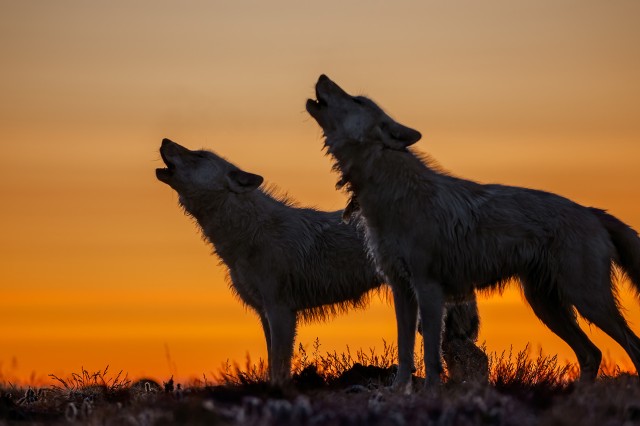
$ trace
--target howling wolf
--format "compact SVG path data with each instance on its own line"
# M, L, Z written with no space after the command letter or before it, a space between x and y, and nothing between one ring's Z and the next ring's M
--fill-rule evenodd
M210 151L192 151L164 138L159 151L167 167L155 170L157 178L178 192L180 205L195 218L217 254L228 269L232 289L242 301L257 313L261 321L267 344L270 378L273 383L281 383L289 379L297 319L308 321L327 318L350 308L365 307L372 290L380 289L383 282L366 252L363 237L355 224L346 224L341 221L342 212L325 212L307 208L297 208L289 201L261 188L263 177L242 170ZM460 371L472 378L482 379L486 374L487 357L475 345L479 323L476 302L474 298L467 303L454 305L447 321L444 340L454 347L466 347L466 355L460 359L453 353L444 353L456 361L453 371Z
M427 388L440 383L441 364L440 357L442 316L445 299L469 297L475 289L497 289L513 278L519 279L525 297L540 320L572 348L579 361L582 381L592 381L596 376L601 360L601 352L578 326L575 311L608 334L627 351L636 369L640 371L640 340L630 329L620 312L612 285L613 263L629 276L636 292L640 292L640 239L634 230L603 210L581 206L561 196L537 190L499 185L483 185L446 174L408 148L422 137L420 133L396 122L368 98L349 95L323 74L316 83L316 100L307 100L306 109L324 130L326 150L335 159L335 167L341 175L339 185L346 185L366 229L366 240L376 262L397 294L415 294L423 329ZM414 340L415 312L398 313L400 367L395 384L402 385L409 379ZM414 304L408 299L396 304L397 309L414 309Z

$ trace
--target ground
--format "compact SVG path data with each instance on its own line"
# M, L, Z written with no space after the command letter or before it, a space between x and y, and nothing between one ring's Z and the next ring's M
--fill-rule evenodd
M161 385L148 379L132 383L120 374L111 376L107 371L92 373L85 371L67 378L52 377L54 386L37 389L5 385L0 391L0 425L73 424L100 425L403 425L625 425L640 424L640 385L636 376L608 367L593 384L579 384L574 381L578 370L572 365L559 365L554 357L542 356L532 357L524 350L516 355L504 354L491 356L491 371L489 382L479 383L449 381L437 392L421 392L422 377L414 376L414 392L408 395L392 391L389 386L395 371L390 351L381 355L358 353L354 360L349 354L316 355L310 360L304 353L298 359L292 384L282 387L271 387L264 379L266 371L263 363L227 366L211 382L205 377L199 382L183 386L169 379Z

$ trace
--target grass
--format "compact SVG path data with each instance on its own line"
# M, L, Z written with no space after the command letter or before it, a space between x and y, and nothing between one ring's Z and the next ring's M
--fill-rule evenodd
M131 383L126 374L122 377L122 370L113 377L109 377L108 374L109 365L105 369L91 373L82 367L80 374L72 373L70 377L65 379L52 374L49 375L57 384L52 385L52 388L63 391L74 392L80 392L85 389L95 387L102 387L107 392L115 392L127 388Z
M151 381L131 382L122 371L112 374L108 367L95 373L83 369L66 377L50 376L54 384L45 388L20 387L5 383L0 386L0 425L11 424L166 425L175 424L301 425L368 424L372 425L477 424L531 425L536 424L619 424L640 422L640 388L637 377L623 373L612 364L606 362L595 384L575 384L578 371L576 365L559 363L556 356L534 354L528 349L490 354L489 383L445 383L440 392L416 392L410 395L402 395L387 388L395 372L396 348L384 342L380 352L373 349L352 351L348 348L344 353L322 351L317 339L309 349L301 345L297 349L294 362L292 384L282 388L270 386L267 381L267 366L263 360L253 361L248 355L243 364L226 362L211 380L204 375L202 380L185 387L169 378L162 385ZM424 369L417 353L415 387L419 389Z
M381 353L377 353L373 347L368 350L359 349L353 355L348 345L345 352L339 354L337 351L322 353L319 339L315 339L312 350L310 355L301 342L294 354L292 372L294 383L303 388L316 388L324 385L333 386L345 383L345 374L350 373L352 377L357 371L366 369L368 373L377 372L382 376L391 376L394 371L397 354L396 347L383 340L383 348ZM240 386L268 382L268 370L266 360L260 359L254 363L248 354L243 365L236 362L232 363L227 360L214 378L215 382L228 386ZM421 360L416 359L417 370L416 374L421 374L424 370L423 364Z

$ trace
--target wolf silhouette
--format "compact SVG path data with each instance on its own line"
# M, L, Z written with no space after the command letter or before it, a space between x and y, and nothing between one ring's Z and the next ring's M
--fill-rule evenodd
M405 385L410 379L417 305L422 320L427 388L439 384L442 369L440 356L442 319L445 299L470 297L475 289L500 289L512 278L518 278L526 299L539 319L573 349L579 361L581 380L590 381L596 377L601 360L601 352L578 326L575 311L608 334L626 350L636 369L640 371L640 340L631 330L620 312L612 284L613 265L620 267L629 277L636 292L640 292L640 239L633 229L603 210L583 206L555 194L531 189L493 184L485 185L454 177L436 167L430 159L408 148L422 137L420 133L395 121L370 99L360 96L351 96L323 74L316 83L316 99L307 100L306 109L324 130L324 144L340 175L339 185L346 185L366 230L366 240L378 266L384 273L395 294L407 295L406 300L395 303L398 320L399 371L395 386Z

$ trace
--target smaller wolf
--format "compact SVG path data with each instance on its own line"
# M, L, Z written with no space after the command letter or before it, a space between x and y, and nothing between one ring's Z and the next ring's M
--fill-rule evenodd
M263 177L244 171L210 151L192 151L164 138L159 151L167 167L155 170L157 178L177 191L180 203L188 214L194 217L217 254L228 269L232 290L257 313L261 321L266 340L271 382L281 383L289 379L297 319L308 321L329 317L352 308L365 307L371 292L381 287L383 283L366 252L363 237L354 224L346 224L341 221L341 212L327 212L295 207L292 202L261 188ZM448 322L445 340L468 349L465 356L452 369L464 370L468 377L482 379L486 376L486 356L472 343L476 340L479 324L476 302L474 298L468 303L457 305Z
M440 384L441 321L446 299L468 297L476 289L500 289L513 277L520 281L525 298L541 321L568 344L577 355L583 382L595 379L601 360L601 353L576 322L576 312L603 330L626 350L636 369L640 371L640 340L629 327L620 312L612 283L613 263L627 274L636 292L640 293L640 239L633 229L605 211L580 205L558 195L536 190L492 184L485 185L454 177L440 170L408 148L422 137L419 132L396 122L368 98L350 95L323 74L316 84L316 100L307 100L307 110L323 129L326 147L341 175L340 184L346 185L365 225L368 246L395 293L415 293L423 327L426 385L430 387ZM413 356L415 317L414 313L399 316L398 326L400 367L396 380L401 386L410 376L410 363ZM415 306L415 301L396 302L396 310L400 306Z

